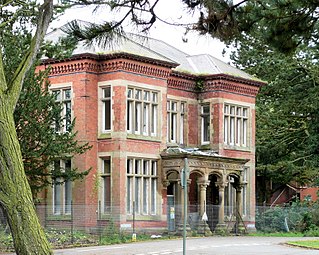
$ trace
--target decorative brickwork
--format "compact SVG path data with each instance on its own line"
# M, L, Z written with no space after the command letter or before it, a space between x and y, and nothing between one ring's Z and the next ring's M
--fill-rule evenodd
M253 86L249 85L247 85L243 82L244 83L240 83L240 81L233 79L229 79L226 77L222 76L221 79L217 80L207 81L207 83L205 84L203 92L221 91L225 91L239 94L251 96L255 97L258 93L260 86L258 86L258 83Z

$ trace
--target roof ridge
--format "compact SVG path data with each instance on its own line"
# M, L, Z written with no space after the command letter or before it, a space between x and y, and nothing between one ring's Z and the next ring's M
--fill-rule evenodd
M150 39L150 37L143 36L132 33L128 32L130 33L126 33L122 36L124 37L128 40L148 50L149 51L154 53L174 63L178 63L174 60L173 60L170 58L153 50L149 47L146 46L141 43L137 42L130 38L131 37L126 36L126 34L130 34L138 37L142 37L146 40Z
M186 57L191 56L193 56L183 51L160 39L158 39L151 37L137 34L130 32L129 32L130 34L142 37L146 37L145 38L160 42L171 48L173 48L175 50L180 52L181 53L185 54Z
M214 60L216 59L214 58L210 55L208 54L204 54L204 55L207 59L207 60L213 64L215 66L216 70L217 70L222 73L223 72L221 68L216 64Z

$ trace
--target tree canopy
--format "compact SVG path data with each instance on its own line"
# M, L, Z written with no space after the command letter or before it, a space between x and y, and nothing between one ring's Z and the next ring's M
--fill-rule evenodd
M292 54L284 54L274 45L268 43L262 32L255 29L252 34L239 36L234 44L236 51L232 57L237 66L269 83L261 89L257 99L257 124L256 157L258 174L278 184L296 183L300 185L319 185L319 127L318 123L319 113L318 97L319 93L319 86L318 45L311 43L312 39L306 40L300 43Z
M35 74L33 69L28 75L24 83L19 100L16 107L14 115L17 133L22 153L24 167L34 198L36 198L37 193L47 186L52 185L53 180L59 179L62 180L73 180L82 178L88 173L88 169L84 171L73 168L69 171L64 171L64 169L55 169L55 171L51 171L54 161L63 158L73 158L75 155L83 153L91 147L86 143L81 143L76 140L76 133L74 130L75 118L68 128L68 132L56 132L56 125L63 128L65 121L63 115L63 106L60 102L56 102L54 94L50 93L47 78L47 71Z
M197 22L186 24L171 24L174 25L181 25L185 27L185 32L192 30L198 31L200 35L207 34L219 39L227 43L232 41L243 34L250 34L254 31L258 31L263 34L264 41L268 44L278 49L282 52L287 53L294 51L298 45L306 43L316 43L318 39L318 12L317 8L319 4L318 0L248 0L235 1L229 0L216 0L212 1L200 0L181 0L185 5L185 9L189 11L189 15L195 17ZM101 24L90 25L84 29L71 24L70 29L79 40L83 40L89 43L94 39L99 43L109 37L109 33L115 29L120 29L124 21L128 20L130 24L137 25L142 32L148 31L156 22L161 22L170 23L162 19L157 7L160 0L153 1L149 0L142 1L136 0L119 0L115 1L101 0L70 0L69 5L79 5L88 6L93 5L97 8L107 6L106 11L114 11L123 10L116 20L106 20Z

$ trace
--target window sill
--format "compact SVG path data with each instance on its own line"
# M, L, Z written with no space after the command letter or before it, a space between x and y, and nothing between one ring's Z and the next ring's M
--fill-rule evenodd
M229 150L235 150L240 151L251 152L251 148L249 147L243 147L236 145L232 145L224 144L224 149Z
M66 221L71 220L71 215L62 214L60 215L49 215L47 216L47 220L51 220L55 221L53 220L61 221L65 220Z
M162 142L161 141L159 137L145 136L141 135L133 134L128 133L127 136L128 139L143 140L158 142Z
M109 133L100 133L98 137L98 139L110 139L112 137L111 132L107 132Z
M185 144L176 143L172 142L168 142L166 143L167 147L175 147L184 148L185 146Z
M202 150L210 150L211 148L210 143L204 143L206 144L202 144L198 147Z
M161 219L162 218L158 215L135 215L135 220L138 221L160 221ZM133 221L133 215L127 215L127 219L125 220L129 221Z
M110 220L114 218L112 215L112 213L101 213L99 216L98 220Z

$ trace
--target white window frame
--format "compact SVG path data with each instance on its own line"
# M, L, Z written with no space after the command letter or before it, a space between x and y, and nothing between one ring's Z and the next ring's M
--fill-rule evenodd
M112 205L112 162L110 157L104 157L100 159L101 165L100 177L101 179L101 195L100 212L103 214L107 214L111 213ZM108 196L109 200L110 201L106 201L106 199L107 199L105 195L106 191L106 188L109 192ZM108 187L106 187L106 180L108 180ZM108 165L109 169L106 169L107 162L108 162Z
M167 102L167 142L170 143L176 143L182 145L184 144L185 138L185 120L186 102L170 99Z
M102 108L101 115L102 113L101 119L102 123L101 124L102 129L102 133L106 133L111 132L112 128L112 88L109 84L108 86L102 86L100 87L101 93L101 98ZM106 104L109 103L109 127L106 127L106 117L105 119L106 113L106 108L107 110ZM109 96L104 92L107 90L109 90Z
M52 213L55 215L69 215L71 214L72 206L72 181L68 180L64 181L64 183L60 184L56 184L54 178L52 181ZM67 170L66 163L69 162L70 164L70 168L67 168L71 170L72 166L72 163L70 159L63 159L65 160L59 159L61 160L57 160L54 164L53 167L57 167L56 163L58 163L58 165L61 169L61 171L65 171ZM60 204L58 206L57 203L57 190L59 190L59 200ZM61 178L57 178L58 182L62 182ZM67 188L69 185L69 191Z
M226 145L242 147L248 147L248 136L249 128L248 130L249 116L249 107L243 106L242 105L228 104L224 103L224 125L223 129L224 143Z
M50 89L51 93L55 96L55 102L57 103L61 103L63 108L61 113L63 120L63 126L61 127L57 126L55 122L54 125L57 133L64 132L68 132L73 119L73 112L72 107L73 93L72 88L70 85L66 86L65 85L63 86L51 86ZM69 117L66 116L69 115Z
M158 178L157 167L158 161L153 159L133 158L127 158L127 192L126 197L127 199L126 204L127 214L132 215L134 210L137 215L157 215L157 184Z
M210 128L211 109L210 104L204 104L200 106L201 127L201 144L204 145L208 144L210 143L210 139L211 131L210 133L211 127ZM207 127L208 136L206 141L205 139L205 132ZM208 113L204 111L208 106ZM208 117L208 121L207 120ZM208 123L208 126L207 124Z
M158 134L158 100L159 92L153 90L135 87L128 86L127 91L127 132L131 134L156 137Z

